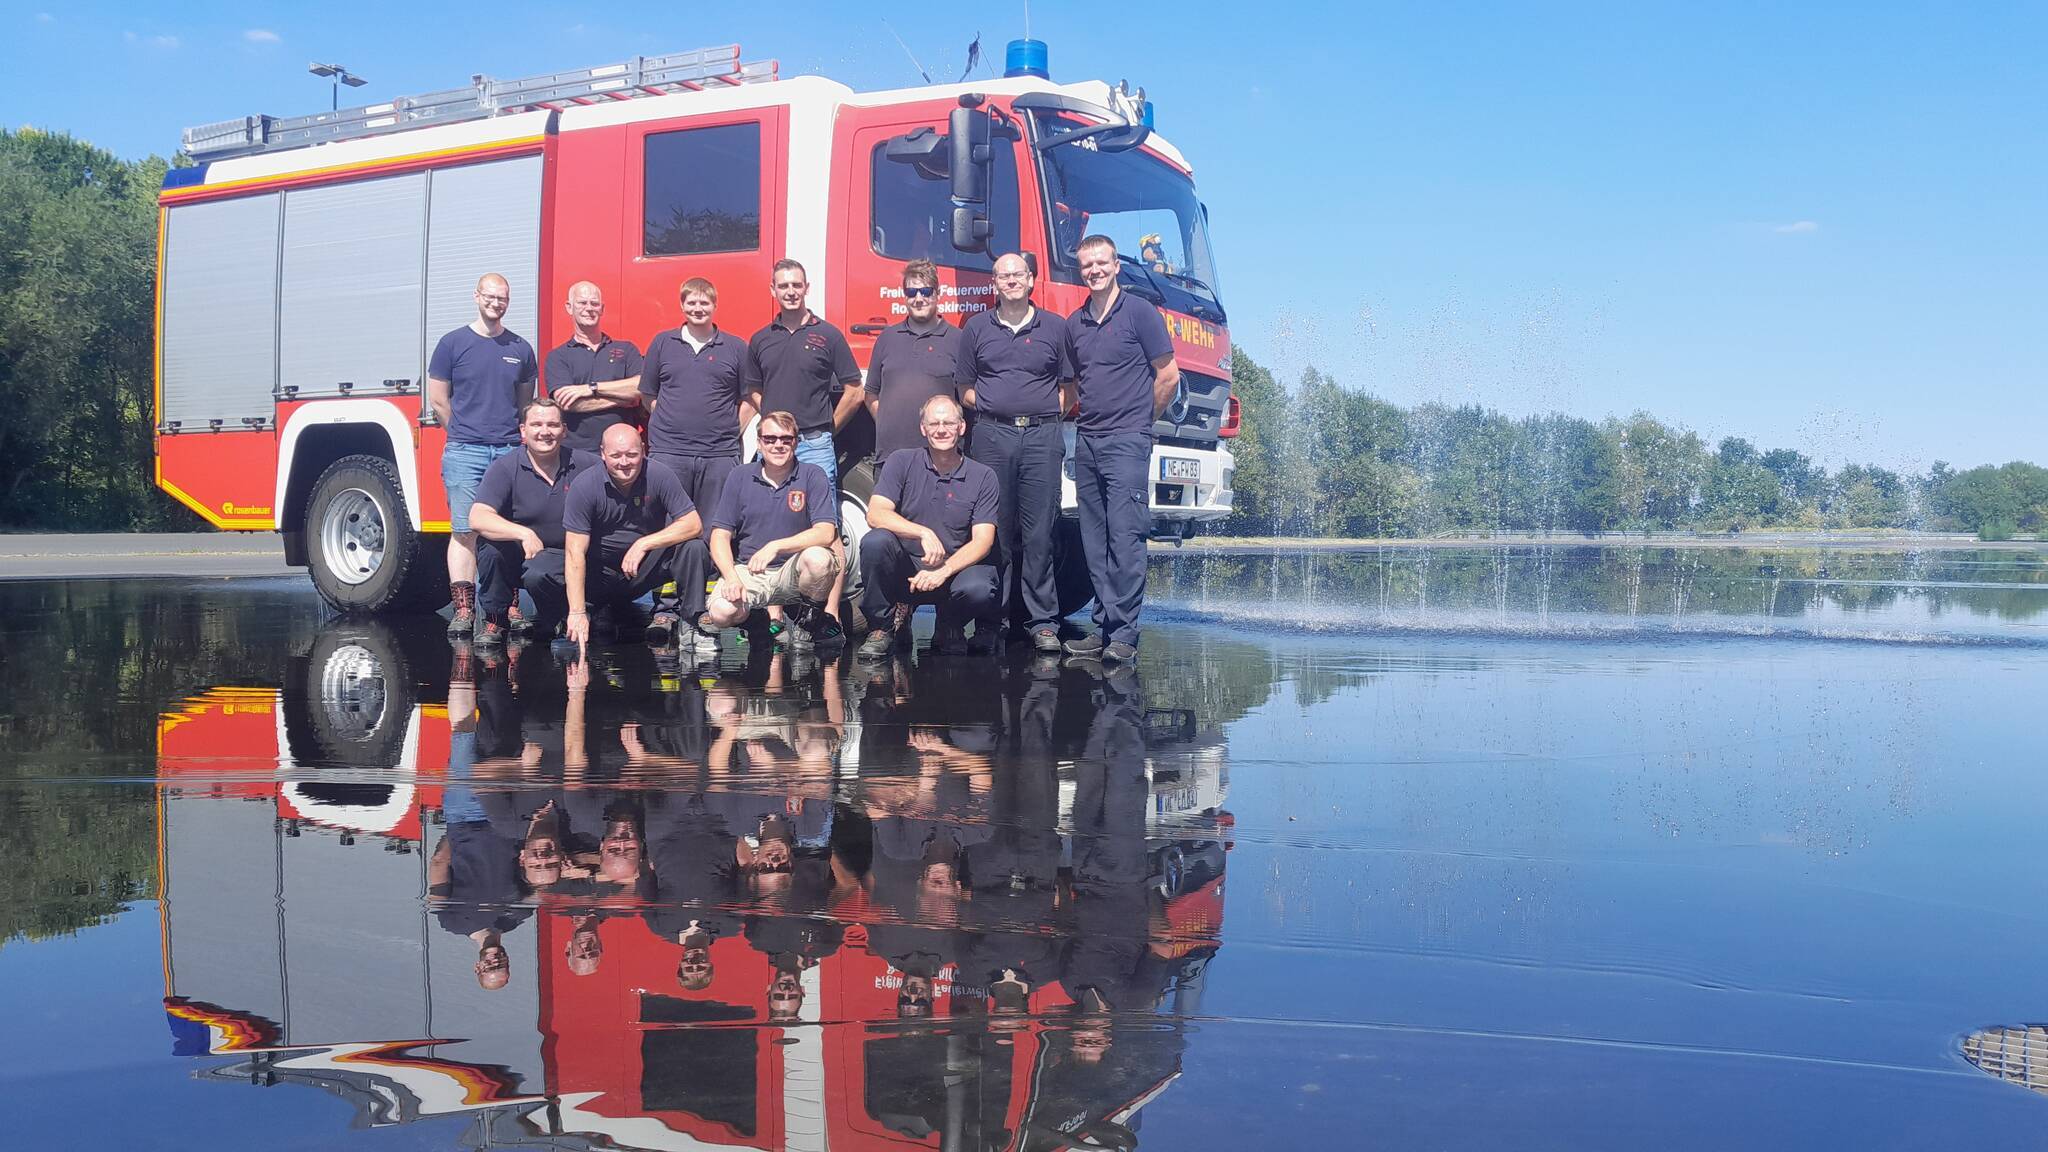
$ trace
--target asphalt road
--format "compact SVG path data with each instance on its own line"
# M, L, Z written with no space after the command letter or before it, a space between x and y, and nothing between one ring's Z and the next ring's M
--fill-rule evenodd
M280 537L273 533L221 533L173 534L60 534L0 535L0 580L95 578L108 577L242 577L286 575L301 571L285 565Z

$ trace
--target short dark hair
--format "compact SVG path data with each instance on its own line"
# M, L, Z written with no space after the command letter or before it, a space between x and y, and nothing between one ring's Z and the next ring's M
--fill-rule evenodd
M771 268L771 283L775 275L785 271L794 271L804 277L806 284L808 280L808 275L803 265L797 260L785 257L776 261Z
M919 259L908 262L903 271L902 282L907 287L914 281L937 286L939 282L937 268L931 260Z
M527 402L521 407L519 415L519 423L523 425L529 417L535 408L552 408L560 412L560 405L550 396L539 396Z

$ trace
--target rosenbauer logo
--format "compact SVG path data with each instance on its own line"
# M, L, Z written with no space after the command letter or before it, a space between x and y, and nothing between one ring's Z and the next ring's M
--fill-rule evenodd
M272 509L268 506L252 506L236 505L230 501L221 503L220 508L221 513L226 516L261 516L266 517L271 515Z

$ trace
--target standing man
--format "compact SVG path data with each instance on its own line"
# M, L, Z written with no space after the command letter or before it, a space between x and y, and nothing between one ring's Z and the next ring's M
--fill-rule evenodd
M611 426L635 419L640 402L638 383L642 368L642 356L632 342L612 339L600 326L605 307L601 290L590 281L579 281L569 289L566 308L574 327L569 340L550 351L543 368L542 386L559 407L566 423L562 443L594 460L600 454L603 433Z
M566 616L563 513L569 487L582 471L599 467L597 452L587 453L565 446L563 413L551 398L540 398L525 405L521 422L522 449L493 461L481 479L468 518L493 562L480 564L482 618L476 634L480 644L502 644L509 628L508 612L522 586L534 597L543 635L550 635Z
M706 606L704 622L706 632L742 625L754 610L779 605L790 607L789 620L799 631L791 637L793 647L833 644L844 636L835 619L824 612L822 601L836 584L841 564L832 549L837 540L837 503L821 468L795 458L799 423L791 413L772 410L761 417L759 431L761 459L734 469L710 522L710 557L721 577Z
M749 345L715 326L717 289L702 277L686 280L678 290L685 324L653 337L637 389L650 414L648 429L650 456L673 470L702 516L716 509L728 475L740 460L742 431L755 413L744 386ZM700 646L715 645L715 638L698 632L696 611L680 614L682 638ZM703 590L698 588L692 602L701 605ZM664 596L663 608L679 609Z
M585 647L590 636L589 609L592 604L622 606L654 590L673 574L686 605L701 609L704 561L700 517L672 471L658 462L646 461L638 430L622 423L605 432L602 469L589 469L570 486L563 513L568 639ZM646 629L649 643L666 643L674 633L675 617L658 610ZM689 603L693 583L699 602Z
M898 450L925 448L926 440L920 421L926 401L941 395L958 400L962 392L956 380L957 361L962 345L962 332L939 317L937 269L929 260L915 260L904 267L903 286L907 319L880 332L872 348L864 400L875 425L874 458L879 468Z
M1029 630L1035 649L1051 655L1060 652L1058 591L1054 570L1054 540L1058 517L1064 446L1059 417L1074 403L1074 381L1066 320L1040 311L1030 302L1036 279L1021 253L999 256L993 268L998 307L973 315L964 327L958 377L977 413L970 455L993 470L999 490L998 539L1002 581L999 604L1009 620Z
M996 570L988 561L995 542L998 504L996 475L985 465L965 457L959 446L966 425L957 402L942 393L925 401L921 424L928 448L897 451L882 467L867 508L870 529L859 546L865 581L861 607L874 628L857 653L864 659L886 658L909 618L917 603L938 604L939 622L933 646L944 655L965 651L960 632L969 621L975 624L975 648L991 654L999 625Z
M533 348L525 339L504 328L502 321L511 299L508 280L492 272L481 277L475 290L478 319L441 337L429 361L427 386L428 402L447 437L441 465L452 530L446 557L454 609L449 635L469 635L476 626L477 550L468 517L478 483L491 462L519 446L519 410L533 395L539 371Z
M1113 241L1096 233L1083 238L1078 249L1079 271L1090 298L1069 317L1070 356L1077 375L1079 413L1075 454L1075 475L1082 541L1095 597L1096 633L1067 643L1066 650L1073 655L1124 663L1135 660L1146 575L1147 543L1151 527L1149 474L1154 422L1175 399L1180 375L1164 320L1148 301L1130 298L1118 288L1119 259Z
M864 394L860 372L841 330L811 313L804 300L809 286L803 265L792 259L781 259L772 268L772 293L779 311L777 317L748 341L747 388L755 411L787 411L797 419L799 437L794 458L817 467L826 474L828 487L836 491L838 472L834 435L862 405Z

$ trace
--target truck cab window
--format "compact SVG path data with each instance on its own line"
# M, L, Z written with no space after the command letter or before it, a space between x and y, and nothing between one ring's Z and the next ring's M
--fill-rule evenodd
M644 154L643 255L651 257L755 250L760 246L760 124L743 123L647 135Z
M1016 160L1013 146L1000 140L994 149L990 204L986 207L993 229L986 252L962 252L951 244L952 203L947 180L924 177L913 164L890 160L885 153L886 142L875 147L871 155L872 189L871 242L874 253L895 260L927 259L940 266L987 271L999 255L1019 248Z

